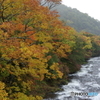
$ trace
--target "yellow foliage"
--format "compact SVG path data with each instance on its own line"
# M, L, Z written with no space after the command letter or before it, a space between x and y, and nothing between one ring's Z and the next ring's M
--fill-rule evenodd
M57 63L52 63L54 64L50 66L50 69L54 70L56 73L57 74L48 73L47 76L49 76L53 78L54 79L58 78L62 78L63 74L63 73L59 71L59 64Z
M48 48L50 49L54 49L53 48L52 44L48 42L49 43L44 43L43 45Z
M82 36L82 38L86 44L83 48L84 49L91 49L92 46L90 37Z
M14 99L12 100L42 100L44 99L40 96L38 96L34 97L30 95L31 96L28 96L20 92L13 94Z
M7 99L8 93L3 89L5 88L5 84L4 83L0 81L0 100L8 100L8 97Z
M59 64L58 63L54 63L54 64L50 66L50 69L54 70L58 70L58 66Z

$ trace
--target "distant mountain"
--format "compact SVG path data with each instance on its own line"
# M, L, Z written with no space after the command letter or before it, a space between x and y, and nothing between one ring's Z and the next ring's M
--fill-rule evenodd
M59 12L60 18L60 19L66 23L68 25L75 28L78 32L80 31L84 31L98 35L100 35L100 21L97 20L89 16L87 15L89 14L83 13L74 8L68 7L62 4L54 8L53 9L53 10L57 10Z

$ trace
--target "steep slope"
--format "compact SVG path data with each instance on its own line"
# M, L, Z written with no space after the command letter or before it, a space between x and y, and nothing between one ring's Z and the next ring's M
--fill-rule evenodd
M60 19L62 20L68 25L75 28L77 31L84 31L92 33L98 35L100 35L100 21L97 20L89 16L87 15L89 14L83 13L74 8L71 8L64 5L60 5L56 7L52 10L54 10L54 9L58 11L60 15Z

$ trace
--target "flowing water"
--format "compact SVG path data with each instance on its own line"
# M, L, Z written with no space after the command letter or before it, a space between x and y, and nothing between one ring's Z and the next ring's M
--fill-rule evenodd
M91 58L86 65L82 65L81 70L74 74L71 74L68 76L72 77L71 82L70 81L67 85L63 85L61 88L63 89L63 91L57 92L55 93L55 97L51 97L47 99L43 99L46 100L100 100L100 57L94 57L96 58Z

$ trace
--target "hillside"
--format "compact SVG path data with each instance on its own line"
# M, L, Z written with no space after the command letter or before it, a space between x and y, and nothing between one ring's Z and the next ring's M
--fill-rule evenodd
M61 21L62 20L68 25L75 28L78 32L83 31L84 31L98 35L100 35L100 21L97 20L89 16L88 14L84 13L81 12L74 8L71 8L64 5L58 5L60 6L56 6L53 10L55 9L59 12L60 16Z

